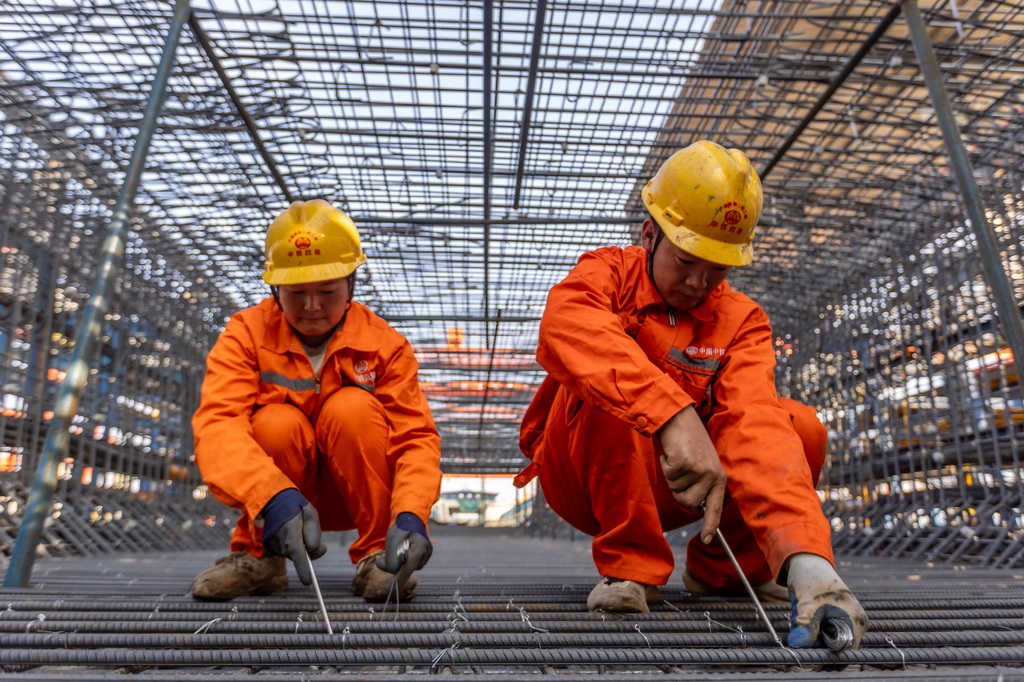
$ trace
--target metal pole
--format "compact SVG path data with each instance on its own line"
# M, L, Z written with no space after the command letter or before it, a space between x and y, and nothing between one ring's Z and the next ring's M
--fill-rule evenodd
M984 213L980 195L968 154L963 143L947 93L943 84L941 72L916 0L903 0L903 12L946 146L951 167L954 171L971 225L978 242L978 247L987 282L992 292L1003 328L1018 367L1024 360L1024 325L1021 318L1021 311L1000 257L997 238Z
M483 61L482 65L483 97L482 107L483 121L483 159L484 165L483 188L483 265L484 269L483 298L483 310L485 319L489 320L490 315L490 235L492 202L491 198L493 167L491 116L492 79L492 53L493 9L491 0L485 0L483 10ZM489 332L489 321L485 325L485 338Z
M522 187L525 171L525 160L539 65L539 57L543 40L546 9L547 0L538 0L537 5L530 60L526 91L524 99L523 116L520 133L513 208L519 208Z
M83 315L66 376L60 387L54 411L54 416L41 456L6 576L5 587L27 587L45 519L49 514L57 481L56 471L68 448L70 427L89 373L89 365L102 329L102 322L113 287L115 270L124 248L124 242L145 160L165 96L166 87L180 35L191 11L188 0L175 0L174 13L125 178L113 211L91 295Z

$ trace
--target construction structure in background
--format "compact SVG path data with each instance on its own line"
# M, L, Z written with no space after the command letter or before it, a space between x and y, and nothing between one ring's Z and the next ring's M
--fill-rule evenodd
M0 7L0 418L0 557L11 554L75 347L89 337L85 316L103 266L101 246L118 211L144 109L162 95L125 231L85 381L55 468L55 505L47 511L40 550L52 556L221 544L233 515L210 497L191 458L190 416L197 402L205 355L230 314L268 295L259 277L264 229L291 199L325 198L355 218L369 258L355 295L412 341L421 364L420 377L443 439L443 468L447 473L509 474L524 465L517 444L519 420L543 374L533 355L547 291L587 249L632 243L644 214L638 188L673 151L701 137L745 150L764 177L766 201L752 267L732 272L732 284L760 302L774 321L780 392L817 406L831 437L821 491L839 548L852 551L1001 566L1024 566L1023 395L1016 367L1024 277L1021 244L1024 222L1024 6L1004 1L879 2L685 0L673 2L410 1L183 0L19 0ZM157 70L175 12L187 15L164 82ZM532 509L539 528L544 505Z

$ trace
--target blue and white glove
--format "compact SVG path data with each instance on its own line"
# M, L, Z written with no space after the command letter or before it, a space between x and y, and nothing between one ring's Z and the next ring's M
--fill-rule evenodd
M856 598L850 591L827 559L813 554L803 553L791 556L787 563L788 571L787 581L792 609L788 646L794 648L828 648L836 652L857 648L869 624L869 619Z
M384 556L377 559L377 567L383 570L396 575L395 581L400 589L414 570L424 568L432 554L432 546L424 523L415 513L403 512L398 514L395 522L386 535Z
M260 514L264 521L263 526L262 543L268 554L286 556L291 560L301 582L308 587L312 582L312 576L306 557L307 553L311 559L317 559L327 551L322 541L322 533L318 515L315 509L297 489L291 488L277 493L265 506Z

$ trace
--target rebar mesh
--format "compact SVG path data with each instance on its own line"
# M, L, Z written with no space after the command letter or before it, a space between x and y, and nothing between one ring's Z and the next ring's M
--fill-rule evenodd
M972 670L1011 681L1023 675L1019 625L1024 603L1014 571L976 568L971 573L904 560L841 562L840 570L865 607L873 623L859 650L836 654L824 649L792 650L775 643L748 598L694 597L685 591L676 573L647 614L588 613L585 596L598 578L585 542L531 537L509 529L434 528L436 549L412 601L370 604L350 593L353 569L332 537L328 553L315 564L334 635L328 634L312 590L294 581L284 593L216 603L196 602L184 594L193 575L211 564L216 553L197 552L41 562L33 588L0 589L0 665L5 671L53 679L119 679L132 672L142 679L275 679L275 674L314 680L403 677L433 673L506 679L541 678L647 679L720 676L724 679L809 680L821 664L848 663L843 679L966 679ZM766 612L782 638L788 633L789 605L765 604Z
M190 460L189 416L197 398L204 355L229 314L267 295L259 278L262 234L287 197L328 199L354 216L369 255L356 295L413 341L422 365L421 379L442 434L446 472L512 472L523 464L516 442L519 418L543 374L532 357L546 292L588 248L631 243L644 214L638 190L669 153L701 136L744 149L764 173L766 202L752 267L732 273L732 282L767 308L777 333L780 390L817 406L833 437L823 494L839 542L852 548L1013 565L1022 563L1021 464L1016 441L1024 415L1017 377L905 25L887 2L727 1L647 2L213 0L194 3L193 28L183 37L138 196L130 240L58 493L64 509L53 528L83 528L50 546L83 543L111 523L110 540L90 539L97 550L123 541L126 516L160 538L161 529L131 510L149 499L170 505L189 542L206 523L223 526ZM172 10L162 1L13 0L0 7L0 224L3 245L0 299L4 445L0 453L0 544L9 545L83 306L95 274L96 255L127 161ZM924 2L931 38L1014 293L1022 293L1024 12L1017 2ZM256 128L252 134L232 100L232 90ZM833 94L818 102L849 64Z

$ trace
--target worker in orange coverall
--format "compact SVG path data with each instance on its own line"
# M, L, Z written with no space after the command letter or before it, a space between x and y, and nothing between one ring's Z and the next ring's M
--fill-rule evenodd
M207 485L218 500L243 511L231 539L231 554L197 576L190 591L197 600L224 600L242 596L265 595L288 587L285 558L290 558L302 583L312 582L310 561L325 554L321 530L357 529L359 536L348 551L356 569L351 589L369 601L410 598L418 580L412 573L425 565L432 551L425 522L440 490L440 440L417 380L417 363L407 339L353 298L356 269L366 261L356 227L346 215L320 200L294 203L275 220L266 234L264 278L273 294L255 306L233 315L209 355L200 405L193 419L196 460Z
M767 316L757 304L725 283L731 267L749 264L763 196L759 178L743 152L701 140L671 156L643 190L642 198L651 215L641 226L641 246L604 248L583 254L570 274L550 291L540 328L537 358L548 374L521 423L521 448L532 462L516 479L520 487L537 475L549 506L573 526L593 536L592 555L602 578L586 600L591 611L646 612L674 569L673 552L662 533L697 521L706 505L700 533L689 542L683 579L688 590L697 595L744 592L741 579L715 535L720 527L744 572L762 598L794 603L789 646L815 646L822 620L846 623L857 647L869 620L834 569L829 529L814 488L824 459L826 432L811 408L776 396L773 339Z

